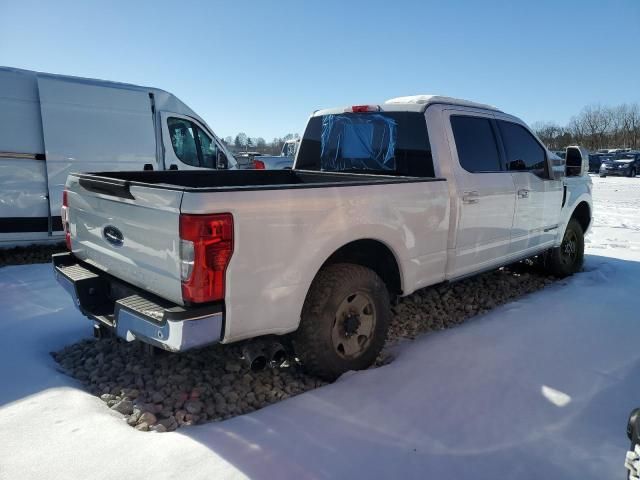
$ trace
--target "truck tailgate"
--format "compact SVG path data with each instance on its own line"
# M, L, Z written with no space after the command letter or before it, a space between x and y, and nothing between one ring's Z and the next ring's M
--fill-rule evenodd
M72 241L72 251L75 256L118 278L178 304L182 304L179 255L179 222L180 208L183 192L179 189L170 189L133 185L121 180L71 175L67 183L68 218Z

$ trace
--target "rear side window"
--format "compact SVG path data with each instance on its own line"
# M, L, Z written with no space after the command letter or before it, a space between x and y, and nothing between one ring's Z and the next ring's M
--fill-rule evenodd
M466 171L474 173L487 172L497 172L502 170L497 144L492 125L490 119L480 117L464 116L451 116L451 125L460 164Z
M416 112L371 112L367 113L348 113L311 117L300 144L296 166L299 169L329 171L346 171L422 177L434 177L434 170L426 123L423 113Z
M547 166L545 150L530 133L523 126L513 123L500 120L498 122L506 155L506 161L507 169L511 171L528 171L542 177L546 177Z

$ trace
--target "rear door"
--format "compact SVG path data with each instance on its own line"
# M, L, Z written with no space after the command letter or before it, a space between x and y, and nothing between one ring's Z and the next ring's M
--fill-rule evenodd
M450 267L451 277L455 277L486 268L501 262L508 253L515 205L515 189L512 176L504 170L499 151L495 122L491 114L469 109L452 109L444 111L453 163L453 172L457 186L457 212L459 216L453 263Z
M218 144L215 138L199 122L192 118L184 115L165 111L161 112L162 134L165 156L165 169L174 170L190 170L215 169L219 167L219 162L228 163L224 151Z
M48 184L49 202L52 216L59 218L63 188L70 172L86 172L128 170L143 170L146 165L156 165L156 143L151 102L147 91L124 88L116 84L96 84L78 79L77 81L46 75L38 75L38 81ZM59 222L54 222L57 231L61 229Z
M504 149L505 163L515 185L516 195L516 203L510 251L513 254L524 254L538 250L551 245L556 238L562 204L563 188L561 180L553 180L545 149L524 125L498 118L497 122Z

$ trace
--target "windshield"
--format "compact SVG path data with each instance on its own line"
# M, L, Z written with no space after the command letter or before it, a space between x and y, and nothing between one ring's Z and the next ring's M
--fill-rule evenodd
M344 113L313 117L309 121L300 146L296 165L297 169L350 172L375 173L410 176L433 177L434 171L424 114L416 112L373 112L369 113Z

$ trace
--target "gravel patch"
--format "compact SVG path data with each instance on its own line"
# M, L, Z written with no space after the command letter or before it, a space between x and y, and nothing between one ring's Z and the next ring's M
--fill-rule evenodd
M296 362L285 363L279 368L270 368L257 372L252 372L240 362L241 345L219 345L181 354L158 351L152 356L142 344L130 343L114 338L98 339L85 340L51 354L64 372L80 381L91 393L99 397L109 408L122 414L129 425L140 431L166 432L185 426L223 420L250 412L323 385L324 381L305 374ZM393 308L394 316L385 349L376 363L378 367L393 360L387 348L402 340L412 339L421 334L454 327L473 317L525 294L539 290L556 280L539 272L532 266L521 264L514 267L502 269L455 283L426 288L400 300Z
M0 249L0 267L12 265L47 263L51 262L51 254L67 251L63 242L58 244L48 245L44 246L36 245L24 247L17 247L9 249Z

